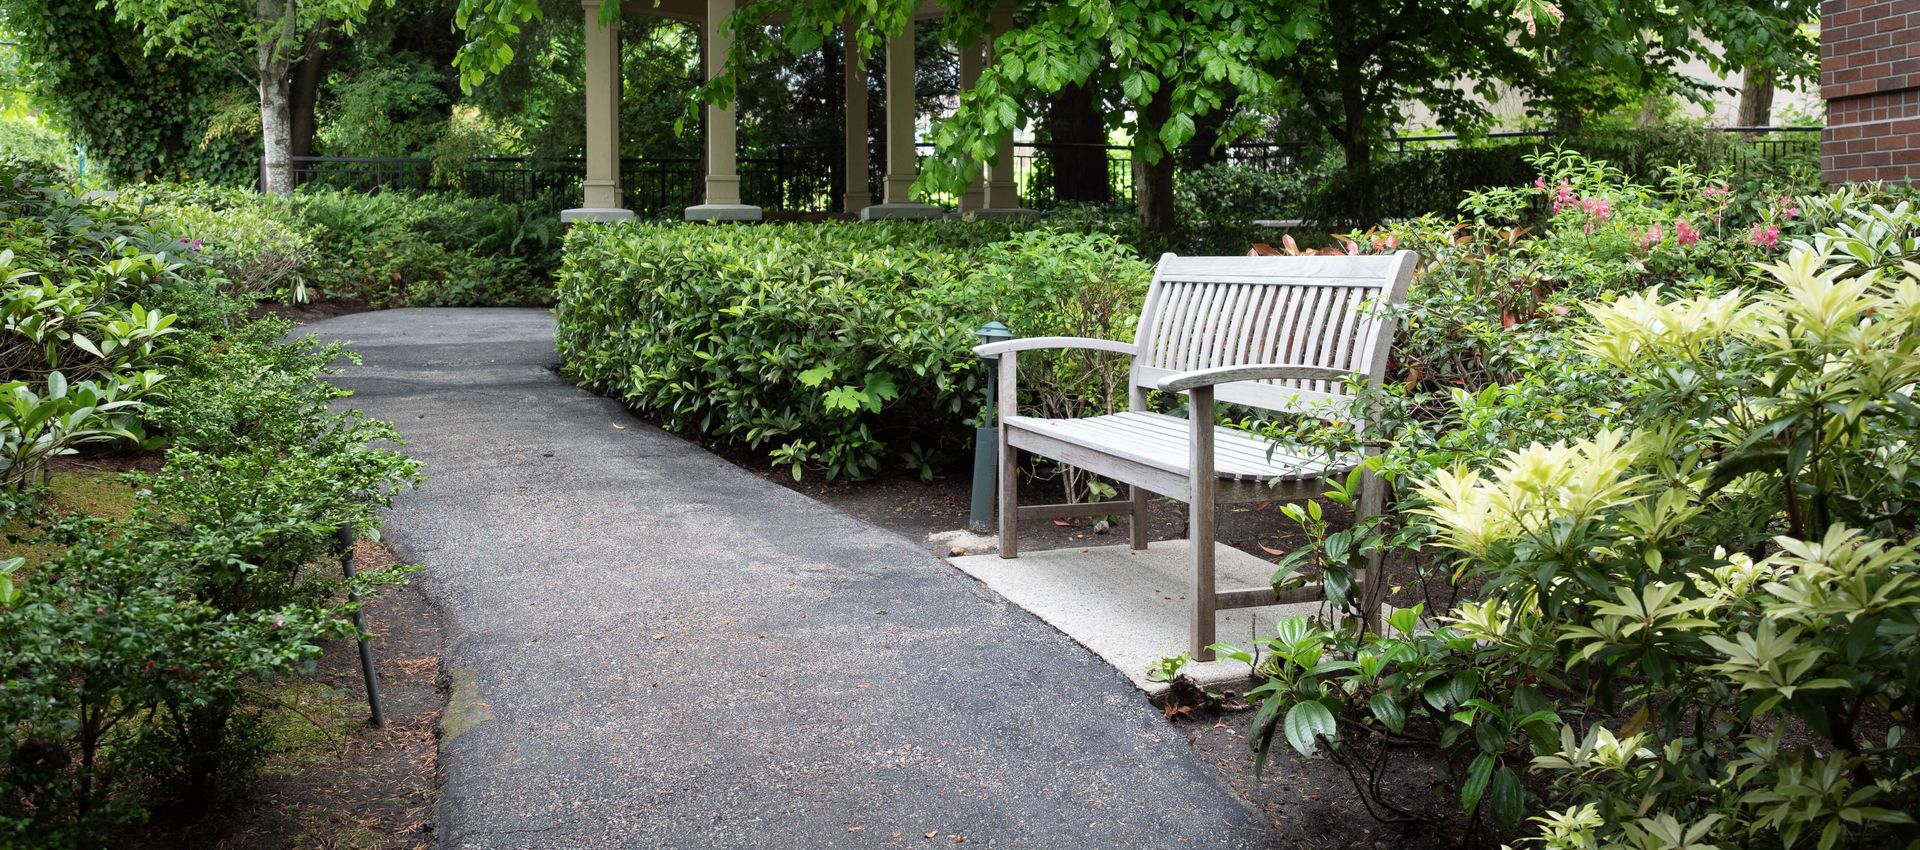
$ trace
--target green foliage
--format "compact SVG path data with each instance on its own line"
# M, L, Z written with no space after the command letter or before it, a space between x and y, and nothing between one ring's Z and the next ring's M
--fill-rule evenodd
M1355 249L1413 244L1426 255L1395 358L1401 380L1376 399L1376 419L1364 434L1275 430L1311 446L1375 444L1384 476L1413 485L1402 493L1401 520L1363 545L1422 557L1428 604L1395 611L1384 634L1291 621L1242 657L1268 675L1255 728L1263 748L1276 736L1349 767L1365 800L1402 816L1377 787L1407 743L1436 752L1475 827L1557 848L1895 846L1908 840L1920 767L1910 743L1920 687L1920 551L1915 550L1920 370L1920 265L1906 265L1920 222L1908 206L1878 205L1863 191L1797 197L1670 167L1650 189L1603 162L1560 151L1535 158L1537 186L1477 193L1461 204L1478 217L1453 225L1430 221L1352 237ZM1321 531L1304 559L1335 563L1359 544ZM1541 205L1548 219L1537 231L1501 223Z
M197 179L236 183L257 179L257 129L237 135L214 134L214 119L231 92L247 92L248 86L225 68L142 51L136 28L103 12L94 0L8 0L5 11L8 29L15 39L37 102L49 107L74 143L87 152L89 165L119 179Z
M186 251L201 253L221 273L227 293L246 300L261 299L287 303L304 303L311 300L306 277L320 265L312 240L273 203L262 198L260 203L216 209L210 206L161 204L147 206L144 211L159 226L176 235Z
M43 122L28 117L0 117L0 158L24 160L50 169L70 173L76 165L74 148L65 135L48 128Z
M445 131L451 97L446 89L444 68L419 55L405 51L386 57L386 61L361 65L335 74L327 84L328 99L320 116L315 148L322 155L349 156L418 156L432 149Z
M797 476L807 467L824 469L828 477L867 478L891 461L908 463L930 476L938 456L965 445L982 400L983 370L970 352L973 329L999 319L1027 336L1064 332L1127 339L1149 276L1148 267L1110 237L996 224L837 223L740 229L674 225L577 226L570 234L559 280L558 342L568 376L656 416L664 426L766 452ZM1124 371L1091 372L1069 365L1052 374L1032 373L1037 401L1045 410L1106 401L1124 393Z
M306 671L324 638L351 636L349 590L365 596L403 579L406 570L382 571L348 582L335 577L336 528L373 529L394 491L418 481L418 465L392 450L393 428L330 407L342 394L324 381L340 347L281 343L285 323L230 324L238 308L213 290L218 269L166 250L179 243L129 207L83 201L7 164L0 189L0 224L20 253L3 252L6 384L0 387L0 427L12 465L4 471L10 487L22 483L31 464L82 439L133 438L169 448L160 472L133 476L138 487L130 516L105 518L47 510L33 491L0 494L10 535L41 556L0 561L0 825L0 846L83 847L122 844L122 829L155 807L205 808L242 793L273 745L270 681ZM137 299L180 309L176 314L144 309Z
M213 187L151 184L123 192L123 203L143 211L158 229L177 234L224 273L235 295L296 302L304 297L363 299L376 306L490 306L543 304L552 301L547 279L557 262L563 226L551 213L551 205L536 201L519 204L449 195L303 190L290 199L275 199L254 192Z

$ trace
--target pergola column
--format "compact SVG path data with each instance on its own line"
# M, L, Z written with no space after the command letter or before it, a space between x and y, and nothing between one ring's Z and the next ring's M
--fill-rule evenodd
M994 161L988 169L986 189L985 207L975 214L976 218L1032 217L1038 214L1032 210L1021 207L1015 180L1015 159L1013 134L1011 129L1001 141ZM1000 0L991 13L989 19L990 39L996 40L1011 30L1013 26L1014 5L1012 0Z
M857 44L853 25L843 25L843 99L845 111L844 122L844 185L839 207L843 213L856 213L874 203L869 177L869 120L868 77L864 53Z
M915 25L910 16L903 31L890 38L886 48L885 99L887 168L885 177L883 203L862 209L862 219L937 218L943 214L939 207L912 202L911 188L918 175L918 161L914 135L915 123L914 79L915 69Z
M737 119L732 104L725 107L705 105L706 128L705 139L707 167L704 203L686 208L683 215L687 221L757 221L762 219L762 209L741 203L740 180L737 170ZM706 79L710 81L726 72L732 39L723 31L726 19L734 10L737 0L706 0L705 44Z
M620 182L620 143L619 120L621 78L619 36L619 21L601 22L601 0L583 0L585 47L586 151L583 202L581 207L561 212L563 221L599 221L632 219L633 213L623 207Z
M963 91L972 89L977 83L984 63L984 44L980 40L960 47L959 56L959 84ZM971 179L959 202L959 208L962 213L971 213L985 206L984 171Z

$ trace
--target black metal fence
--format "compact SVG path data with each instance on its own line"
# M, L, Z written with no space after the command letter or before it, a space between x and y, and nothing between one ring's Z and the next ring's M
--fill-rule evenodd
M445 192L515 201L549 201L559 208L580 202L584 167L582 159L481 158L439 165L427 158L294 157L294 184L357 191ZM1413 135L1390 138L1382 162L1391 178L1382 182L1380 205L1387 215L1411 214L1470 189L1511 182L1524 167L1521 156L1553 140L1544 132L1501 132L1468 139L1450 135ZM773 211L792 213L833 212L846 181L839 145L781 145L764 155L739 158L742 201ZM1014 178L1025 206L1045 210L1071 201L1057 196L1055 179L1066 159L1076 160L1079 175L1088 175L1087 159L1103 161L1106 185L1091 193L1097 203L1131 204L1134 179L1130 147L1118 145L1015 144ZM626 204L641 216L669 216L700 200L702 164L697 158L622 158L621 179ZM1798 158L1818 161L1819 127L1728 128L1723 139L1742 154L1729 158L1742 174ZM1237 143L1225 149L1226 163L1273 173L1295 172L1314 154L1305 142ZM1599 152L1635 174L1652 164L1626 134L1616 150ZM866 179L877 193L883 164L876 161ZM952 206L958 199L941 195L927 200ZM920 145L924 157L932 146Z

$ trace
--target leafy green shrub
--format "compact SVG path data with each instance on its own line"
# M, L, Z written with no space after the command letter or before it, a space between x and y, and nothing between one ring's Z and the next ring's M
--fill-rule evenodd
M1671 168L1654 190L1588 158L1558 152L1537 158L1537 184L1469 197L1470 223L1419 222L1353 238L1356 249L1417 243L1428 256L1395 357L1400 377L1380 398L1369 434L1282 433L1316 447L1364 441L1382 448L1381 472L1404 484L1401 527L1319 537L1307 559L1330 565L1365 547L1425 556L1427 603L1398 610L1383 634L1292 620L1242 657L1266 674L1255 733L1343 763L1370 802L1403 816L1376 789L1397 758L1420 746L1453 774L1452 799L1479 829L1550 848L1900 846L1911 841L1920 763L1911 744L1920 683L1920 549L1916 551L1920 359L1920 216L1859 190L1798 197ZM1539 232L1507 223L1533 203L1549 211Z
M30 483L32 465L85 439L132 439L169 447L160 473L137 475L137 507L124 521L50 514L26 488L0 491L8 534L62 553L35 564L16 557L0 564L0 812L0 846L94 847L111 845L152 806L208 807L244 790L272 746L268 680L305 671L323 639L352 634L346 590L367 594L403 579L406 570L382 571L346 583L333 573L336 528L373 529L394 491L418 480L417 464L377 444L396 438L391 426L329 407L341 394L323 380L340 347L278 341L290 328L283 322L235 323L240 306L214 289L220 274L131 207L76 199L41 172L0 163L0 227L17 251L0 252L0 364L10 382L0 385L1 482ZM144 309L142 300L180 312Z
M250 300L260 299L289 303L306 303L310 298L306 279L318 266L318 256L310 237L279 216L270 214L271 203L219 209L196 205L154 205L145 210L154 220L174 232L187 251L202 252L227 282L230 294Z
M582 226L571 231L560 277L557 340L568 377L649 412L669 428L747 446L800 474L806 466L823 467L829 477L866 478L892 458L930 475L940 455L964 445L982 398L983 369L969 351L974 328L997 319L1024 335L1064 332L1127 339L1151 270L1111 237L1005 224L825 223L737 228L645 224ZM1099 393L1100 378L1066 371L1050 386L1058 404Z
M296 298L309 288L323 298L363 299L377 306L488 306L546 304L553 300L548 280L557 262L563 227L547 202L513 203L448 195L392 193L367 194L325 189L304 189L290 199L276 199L245 190L196 185L147 184L123 192L124 203L142 211L158 227L180 234L233 280L233 290L275 298ZM274 234L295 234L277 245Z

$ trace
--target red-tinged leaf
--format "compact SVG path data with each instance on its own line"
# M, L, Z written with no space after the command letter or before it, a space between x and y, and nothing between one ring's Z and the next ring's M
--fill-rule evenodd
M1059 527L1074 527L1075 524L1069 520L1053 520L1053 524Z
M1288 554L1287 550L1274 549L1263 544L1259 544L1259 548L1268 554L1276 556L1282 556Z

